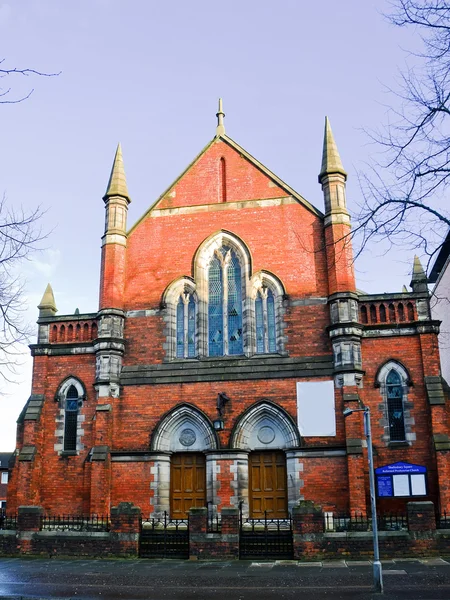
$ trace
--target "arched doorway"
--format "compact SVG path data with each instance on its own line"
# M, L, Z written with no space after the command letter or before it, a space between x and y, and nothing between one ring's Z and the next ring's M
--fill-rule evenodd
M281 519L287 517L289 510L298 498L298 490L295 483L297 477L291 477L292 481L288 480L287 473L296 474L296 468L295 459L289 459L292 464L287 460L285 450L299 447L301 442L298 430L292 419L286 411L271 401L262 401L252 406L241 416L234 429L232 436L232 447L249 451L248 464L248 490L242 490L242 503L244 512L253 518L267 517Z
M217 449L218 445L216 433L209 419L202 412L192 405L184 404L175 408L162 419L153 433L151 446L152 450L170 454L170 461L164 456L155 467L158 474L158 484L154 489L154 505L159 507L157 512L168 512L173 520L186 518L191 507L199 507L207 505L209 490L205 456L205 451Z

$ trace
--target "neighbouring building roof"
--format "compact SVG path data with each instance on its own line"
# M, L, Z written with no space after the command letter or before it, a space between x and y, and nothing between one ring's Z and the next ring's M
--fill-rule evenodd
M436 283L450 255L450 229L443 243L431 270L430 274L428 279L429 283Z

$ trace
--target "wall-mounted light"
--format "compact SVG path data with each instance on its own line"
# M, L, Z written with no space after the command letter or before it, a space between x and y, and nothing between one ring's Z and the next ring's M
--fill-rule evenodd
M217 402L216 406L218 414L218 418L213 421L213 426L216 431L223 431L224 427L223 413L225 405L230 399L225 392L220 392L217 396Z
M215 430L218 431L222 431L224 428L224 423L223 419L219 418L213 421L213 425Z

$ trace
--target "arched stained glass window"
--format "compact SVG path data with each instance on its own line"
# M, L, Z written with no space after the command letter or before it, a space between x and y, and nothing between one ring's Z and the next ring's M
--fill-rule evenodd
M77 432L77 427L79 404L79 399L77 390L75 386L71 385L68 390L66 395L65 404L64 438L64 451L71 452L76 452Z
M276 352L276 332L275 309L275 301L274 296L272 290L269 289L267 296L267 312L268 334L268 352Z
M177 317L176 336L177 334L176 343L176 354L177 358L184 358L184 303L182 297L180 296L177 306Z
M256 332L256 337L257 353L264 353L264 349L265 345L264 341L264 329L265 331L264 322L264 312L263 301L260 290L257 294L255 301Z
M390 441L405 441L404 405L403 407L403 390L401 378L398 372L393 369L388 373L386 380L387 406L390 437Z
M220 356L224 354L223 339L223 288L222 281L223 279L221 262L217 256L214 256L209 267L208 290L208 297L209 301L208 306L209 352L209 356Z
M237 257L233 251L231 251L231 259L227 269L228 295L228 309L227 313L228 321L228 354L231 355L243 354L242 323L242 285L241 268Z
M196 341L195 337L196 329L196 304L192 294L187 292L180 295L177 305L176 317L177 321L176 326L176 354L177 358L194 358L196 355Z
M257 292L255 303L256 333L257 353L277 352L276 335L275 299L272 290L264 287Z

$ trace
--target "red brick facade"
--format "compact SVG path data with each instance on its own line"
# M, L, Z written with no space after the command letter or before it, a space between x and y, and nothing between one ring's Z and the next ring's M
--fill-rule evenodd
M179 491L171 465L175 453L204 455L204 479L194 481L197 492L214 511L241 504L245 513L271 508L273 486L266 477L262 499L257 495L256 472L248 465L251 453L269 454L281 449L286 457L278 510L290 510L302 499L314 502L330 512L368 512L368 469L362 418L358 412L344 420L343 409L367 405L371 409L375 468L400 462L426 467L426 494L378 498L383 511L404 510L409 500L432 501L439 510L450 510L450 450L448 404L439 375L438 324L431 320L427 292L417 285L408 293L372 296L356 293L345 198L345 171L324 167L320 177L325 196L325 216L224 135L218 135L136 225L126 233L126 211L129 200L125 183L106 192L107 224L103 239L99 311L86 315L57 316L52 308L40 311L38 343L32 347L34 362L32 394L19 419L16 457L9 488L8 507L14 511L21 505L35 505L56 513L105 513L122 502L133 502L146 515L172 511L180 493L186 499L188 483ZM335 436L297 428L297 383L333 381L334 385ZM221 262L221 323L218 335L224 351L213 353L212 261ZM401 380L400 408L389 410L387 375L394 371ZM237 260L240 279L230 279L231 260ZM116 155L112 178L123 168ZM229 301L234 293L238 307L233 313Z

